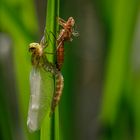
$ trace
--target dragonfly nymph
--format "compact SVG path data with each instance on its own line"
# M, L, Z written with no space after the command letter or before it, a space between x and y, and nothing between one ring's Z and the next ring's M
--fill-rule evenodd
M59 72L61 71L63 63L64 63L64 42L68 41L72 41L72 36L78 36L79 34L74 29L75 21L73 17L69 17L67 21L64 20L60 18L58 18L58 22L62 27L62 29L61 29L57 39L57 50L56 54L57 52L56 59L56 66ZM57 76L57 80L58 78L56 85L56 89L54 97L53 97L51 110L54 111L55 109L55 108L59 102L60 101L60 97L61 97L64 85L63 81L63 77L61 73L58 75Z
M63 29L61 29L57 39L57 61L56 65L59 71L60 69L61 71L62 66L64 62L64 42L68 41L72 41L72 36L76 36L75 37L79 36L79 33L74 30L75 21L73 17L69 17L67 21L63 20L62 18L58 18L58 22L60 26L61 24L62 28Z

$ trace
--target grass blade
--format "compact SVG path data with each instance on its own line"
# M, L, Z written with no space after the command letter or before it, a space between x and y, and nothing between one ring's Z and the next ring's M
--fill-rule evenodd
M46 36L48 43L47 52L52 53L54 53L56 44L55 36L56 37L57 37L58 23L56 22L57 18L59 15L59 0L48 0L47 7L46 25L46 30L45 28ZM45 119L41 128L41 140L59 140L59 117L58 107L57 107L55 112L53 116L50 118L48 113ZM54 63L54 55L48 55L47 57L49 61L50 62ZM52 94L51 91L47 91L48 94ZM55 37L53 36L54 33ZM54 82L55 84L55 81Z

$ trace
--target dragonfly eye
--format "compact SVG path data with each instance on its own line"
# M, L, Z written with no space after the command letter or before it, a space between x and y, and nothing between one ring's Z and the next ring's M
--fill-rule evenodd
M30 47L29 50L29 52L32 52L36 50L36 48L34 47Z
M38 46L39 48L39 43L30 43L29 46L29 52L33 52L33 51L37 50Z

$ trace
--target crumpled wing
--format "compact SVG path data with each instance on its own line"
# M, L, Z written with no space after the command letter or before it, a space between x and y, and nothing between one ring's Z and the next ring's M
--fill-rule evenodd
M29 108L28 112L27 125L30 132L33 132L39 129L40 129L42 122L44 118L50 109L52 97L53 97L54 89L54 83L52 74L43 70L44 69L39 69L33 68L30 74L30 88L31 92L30 99Z

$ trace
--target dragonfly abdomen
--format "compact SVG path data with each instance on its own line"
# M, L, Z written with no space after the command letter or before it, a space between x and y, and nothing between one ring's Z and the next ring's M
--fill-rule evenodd
M59 71L56 75L56 87L55 94L52 101L51 111L54 112L55 108L58 104L60 100L62 93L64 85L64 79L61 73Z

